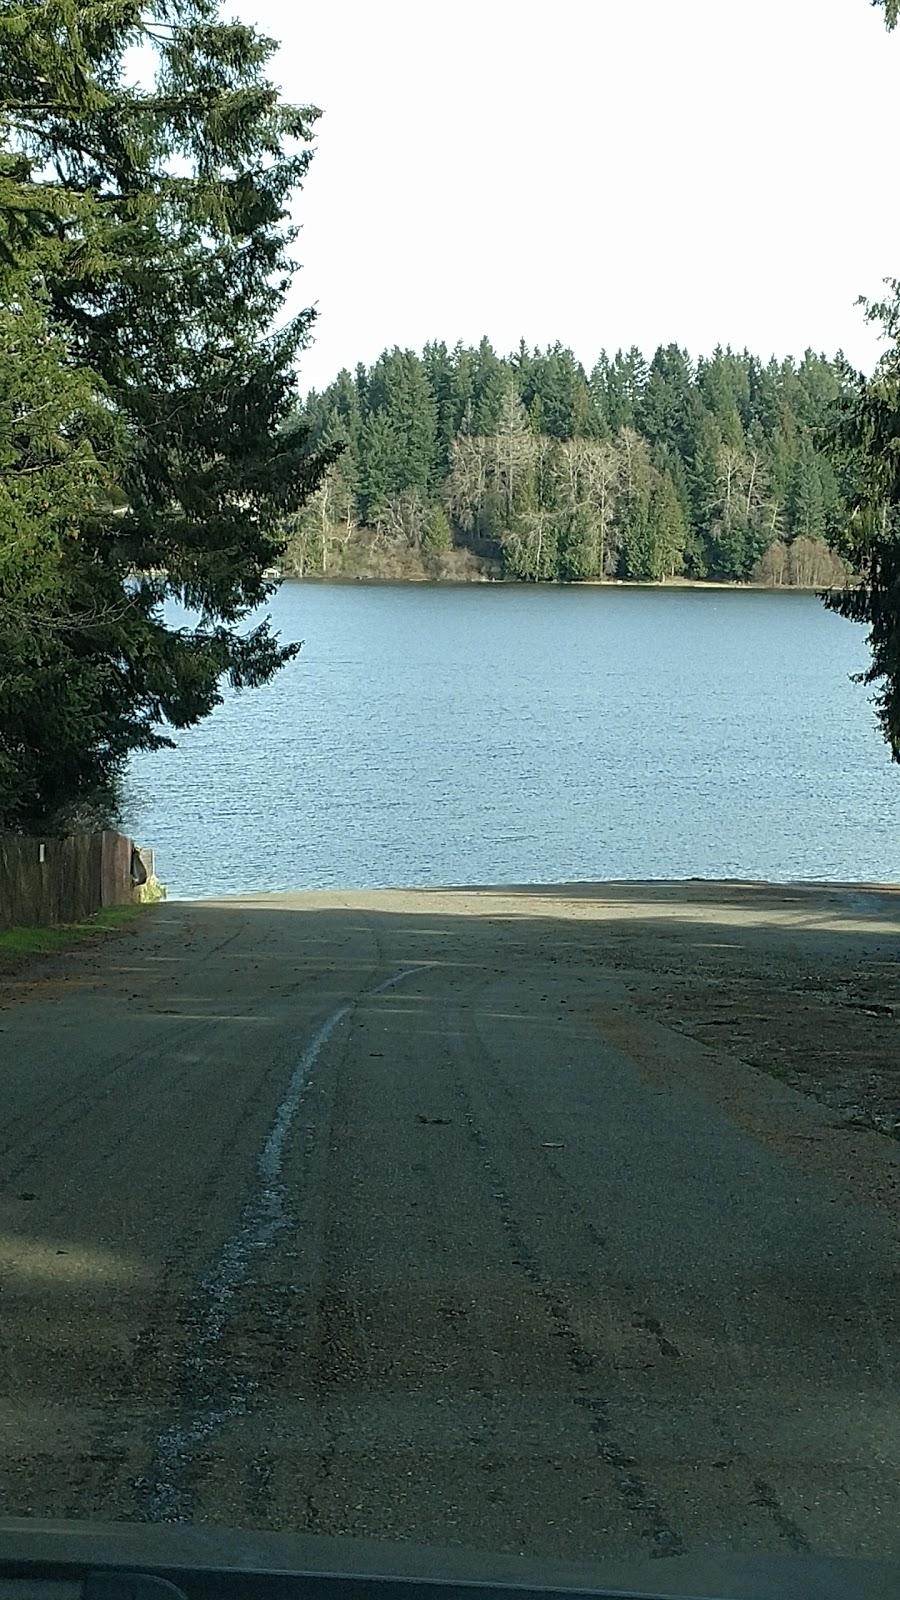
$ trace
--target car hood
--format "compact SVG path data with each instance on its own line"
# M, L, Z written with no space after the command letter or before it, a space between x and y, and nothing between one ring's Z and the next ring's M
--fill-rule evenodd
M516 1600L533 1600L536 1591L571 1599L574 1594L652 1597L657 1600L899 1600L900 1561L806 1555L737 1554L715 1550L645 1561L611 1560L561 1562L411 1545L232 1530L203 1526L61 1522L17 1518L0 1520L0 1580L12 1577L64 1583L82 1579L86 1573L116 1570L166 1577L193 1600L215 1594L222 1600L266 1600L266 1594L292 1600L452 1600L447 1591L460 1590L460 1600Z

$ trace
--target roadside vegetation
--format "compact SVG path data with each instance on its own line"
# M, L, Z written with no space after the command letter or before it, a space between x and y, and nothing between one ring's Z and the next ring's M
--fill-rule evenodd
M17 964L19 960L69 950L94 941L130 925L140 914L144 900L137 897L133 904L106 908L80 923L50 925L34 927L18 927L0 931L0 965Z

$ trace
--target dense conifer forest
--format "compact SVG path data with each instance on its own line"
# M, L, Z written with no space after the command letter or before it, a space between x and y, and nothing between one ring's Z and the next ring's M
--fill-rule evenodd
M365 570L401 575L417 557L425 572L494 573L523 580L627 579L657 582L675 577L820 586L842 581L845 569L834 552L847 516L843 489L826 451L827 429L842 387L842 363L808 351L802 360L762 361L724 348L696 361L675 344L659 349L648 363L636 348L600 356L590 373L562 346L499 356L486 338L475 348L431 343L420 354L397 348L385 352L372 367L342 372L326 391L309 395L297 414L318 447L343 446L343 452L292 525L288 564L304 574Z

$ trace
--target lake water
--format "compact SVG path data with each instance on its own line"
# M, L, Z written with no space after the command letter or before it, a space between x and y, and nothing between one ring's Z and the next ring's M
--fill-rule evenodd
M178 737L178 750L141 756L132 762L127 826L157 851L157 869L173 896L331 886L362 887L666 877L900 879L900 774L877 733L866 690L849 680L867 662L863 629L827 613L815 597L800 594L509 586L321 586L287 582L269 608L286 640L305 640L300 658L263 689L229 696L208 721Z

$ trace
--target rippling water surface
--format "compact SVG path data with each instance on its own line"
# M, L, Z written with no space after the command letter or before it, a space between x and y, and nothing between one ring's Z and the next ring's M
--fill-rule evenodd
M229 697L207 722L179 736L177 750L138 757L131 766L128 825L157 850L158 872L175 896L326 886L422 885L691 876L900 880L900 769L890 764L863 689L849 680L866 662L863 630L827 613L811 595L583 588L327 586L284 583L270 607L284 638L305 640L300 658L263 689Z

